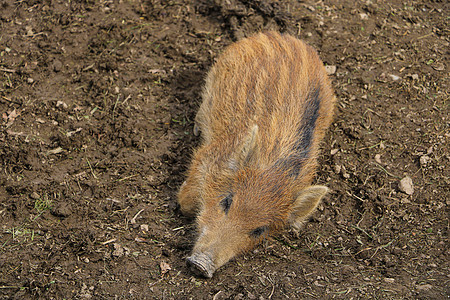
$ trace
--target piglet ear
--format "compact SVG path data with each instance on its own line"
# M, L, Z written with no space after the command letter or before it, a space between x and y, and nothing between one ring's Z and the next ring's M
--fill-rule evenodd
M248 165L252 158L255 154L257 147L256 143L258 132L258 126L254 124L250 129L238 148L236 154L231 159L229 165L232 170L237 170Z
M314 211L320 202L321 199L325 196L329 189L325 186L315 185L317 186L311 186L301 191L297 196L293 205L293 209L289 220L292 227L296 229L300 229L304 222Z

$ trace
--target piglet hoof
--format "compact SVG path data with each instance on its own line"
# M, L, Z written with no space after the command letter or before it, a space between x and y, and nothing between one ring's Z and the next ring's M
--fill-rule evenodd
M212 277L215 270L215 268L210 256L203 253L194 253L194 254L186 259L186 261L187 265L190 269L195 275L207 278L211 278Z

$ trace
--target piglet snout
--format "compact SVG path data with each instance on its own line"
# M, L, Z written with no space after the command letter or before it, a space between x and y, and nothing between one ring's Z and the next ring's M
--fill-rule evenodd
M205 278L210 278L212 277L215 270L215 267L213 262L210 256L204 253L195 253L188 257L187 256L186 262L191 271L198 276L207 277Z

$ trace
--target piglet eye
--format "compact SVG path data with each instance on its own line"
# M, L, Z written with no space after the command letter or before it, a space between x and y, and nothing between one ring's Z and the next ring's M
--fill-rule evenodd
M227 214L229 210L232 203L232 194L228 194L225 198L220 201L220 204L225 213Z
M251 231L250 236L254 238L258 238L259 237L264 233L267 231L268 227L269 226L262 226L255 229L256 230Z

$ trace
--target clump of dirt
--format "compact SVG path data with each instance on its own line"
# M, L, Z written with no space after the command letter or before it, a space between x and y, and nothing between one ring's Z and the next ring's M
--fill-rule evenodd
M1 0L0 5L0 298L162 298L191 299L366 298L438 299L449 296L448 208L449 182L448 35L448 4L443 2L401 1L249 1L245 0L103 1L23 1ZM191 132L204 76L217 55L230 43L261 30L277 30L295 35L315 47L329 68L339 102L336 119L324 142L317 182L329 185L332 191L299 235L289 231L266 242L255 250L237 258L219 270L210 281L193 277L183 262L195 241L195 227L177 211L176 192L183 179L192 151L198 142Z

